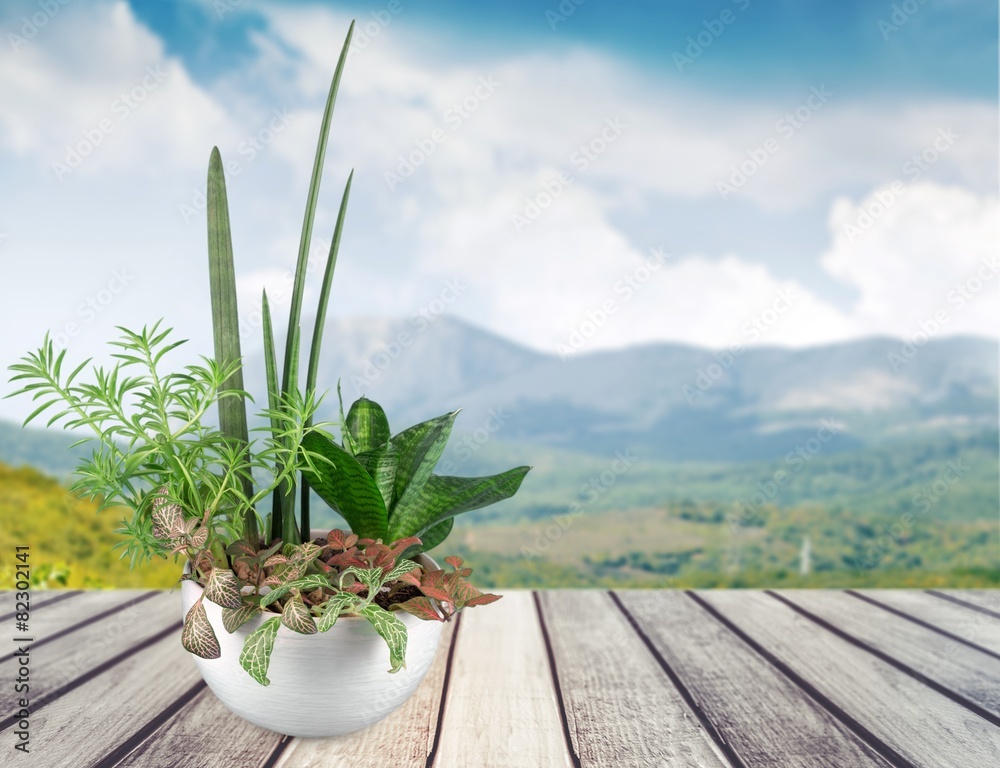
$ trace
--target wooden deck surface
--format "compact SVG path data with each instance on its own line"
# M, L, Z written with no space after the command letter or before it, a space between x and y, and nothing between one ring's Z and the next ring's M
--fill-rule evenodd
M69 768L125 766L148 768L385 768L522 768L575 766L721 768L847 768L864 767L989 768L1000 765L1000 591L621 591L508 592L497 604L468 611L446 630L435 664L414 697L388 719L363 732L333 739L292 739L249 725L225 709L205 686L180 643L180 598L176 592L97 591L34 594L30 615L31 753L15 752L17 663L12 593L0 593L0 715L0 765Z

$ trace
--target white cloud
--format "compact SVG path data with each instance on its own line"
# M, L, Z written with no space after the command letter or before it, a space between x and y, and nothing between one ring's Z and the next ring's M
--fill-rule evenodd
M830 213L831 247L822 257L822 263L832 276L855 286L860 296L850 311L859 329L867 333L882 333L909 338L942 310L948 318L941 333L1000 334L1000 275L996 275L1000 226L997 197L988 195L980 196L965 189L921 182L912 185L880 188L861 201L835 200Z

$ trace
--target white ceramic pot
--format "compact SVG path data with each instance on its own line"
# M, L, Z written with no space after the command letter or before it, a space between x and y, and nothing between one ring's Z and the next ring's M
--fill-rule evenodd
M220 607L205 599L204 605L221 647L221 658L209 660L190 655L207 684L224 705L241 717L261 727L290 736L311 737L334 736L360 730L388 716L413 694L428 670L438 649L443 623L421 620L405 612L395 612L409 630L404 669L390 675L390 665L387 645L364 618L343 616L328 632L304 635L280 626L267 673L271 684L262 687L238 663L245 638L267 618L261 614L231 634L224 629ZM183 580L181 590L184 616L204 590L192 580ZM416 560L429 569L439 568L433 560L422 554Z

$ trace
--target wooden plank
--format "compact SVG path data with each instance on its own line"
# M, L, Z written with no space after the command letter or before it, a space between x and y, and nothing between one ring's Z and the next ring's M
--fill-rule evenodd
M31 716L32 756L39 766L109 766L104 758L117 747L145 731L179 698L191 695L193 686L203 686L199 673L181 644L178 630L168 634L141 651L128 657L114 667L94 677ZM235 752L240 750L231 733L217 727L215 723L204 722L202 726L206 735L217 739Z
M1000 726L1000 660L884 611L877 607L837 591L807 591L780 591L781 597L923 676L947 691L953 692L973 706L980 707L995 718L994 725Z
M901 612L911 618L926 623L965 641L1000 655L1000 621L976 611L972 611L954 603L940 599L921 591L909 590L862 590L854 592L863 598L874 601L888 608Z
M163 593L45 645L32 660L30 667L31 700L35 706L54 691L82 676L143 640L180 622L180 603L178 594ZM18 696L11 686L0 686L0 713L11 713ZM0 675L5 675L17 662L9 656L7 661L0 663ZM175 639L179 647L179 631Z
M846 768L888 765L872 749L686 595L676 591L625 591L616 593L627 610L689 692L693 699L744 766L775 768ZM813 629L798 633L799 642L808 642L817 632Z
M33 616L36 610L48 609L84 594L81 590L67 590L63 591L32 591L30 601L30 611ZM16 606L16 592L7 592L10 601L5 612L0 615L0 623L15 618Z
M33 637L32 649L43 647L63 636L79 630L89 623L102 621L117 613L126 610L137 601L141 602L156 596L157 592L137 590L97 590L87 592L57 608L47 611L31 614L27 636ZM13 649L8 653L0 655L0 663L6 662L18 653Z
M709 736L610 597L603 592L565 590L541 593L539 597L551 644L572 741L583 766L626 766L730 766Z
M491 768L523 768L537 766L570 768L571 760L563 736L558 707L542 636L531 593L526 591L505 592L503 599L485 608L475 608L464 613L456 645L437 754L433 764L437 768L467 768L487 765Z
M394 713L384 720L362 731L328 739L295 739L276 764L275 768L326 768L333 765L348 765L354 768L383 768L388 765L397 768L424 768L431 753L435 736L451 640L456 625L451 621L445 628L437 654L427 674L415 693Z
M173 768L199 768L230 765L251 768L265 765L283 738L280 734L256 726L230 712L206 687L162 727L154 732L133 751L116 764L116 768L146 768L150 766L169 766ZM193 669L193 663L185 658L184 662Z
M774 598L757 592L720 591L699 593L700 597L786 667L792 674L882 742L915 766L930 768L963 768L1000 764L1000 730L963 707L868 653L825 630Z
M947 598L951 598L959 602L984 609L995 614L1000 618L1000 590L929 590L930 594L942 595Z

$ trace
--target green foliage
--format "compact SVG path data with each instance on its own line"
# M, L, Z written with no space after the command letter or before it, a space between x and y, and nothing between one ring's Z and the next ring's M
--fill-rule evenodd
M221 581L225 586L217 593L224 601L223 624L231 634L259 613L272 616L246 638L240 662L249 674L264 685L278 624L303 635L329 631L343 614L368 620L388 645L392 673L399 670L405 663L406 627L391 611L405 610L421 618L445 621L464 608L486 604L500 598L480 592L466 581L472 570L461 567L461 560L449 558L453 573L431 570L402 556L420 540L408 537L388 545L335 529L323 540L256 551L243 539L229 546L234 570L209 580L209 586ZM202 612L192 610L189 620L200 622L187 630L192 640L184 646L193 653L212 652L213 647L200 621ZM421 597L420 607L412 600ZM203 597L210 599L207 586Z
M122 328L113 368L93 367L91 383L78 380L89 361L85 361L66 375L63 369L65 351L56 354L51 340L10 368L21 388L10 395L30 395L42 404L26 419L25 424L57 405L47 424L93 431L94 451L77 466L74 491L101 502L101 508L119 504L133 513L123 521L127 552L133 565L169 553L207 551L253 533L244 523L256 514L254 505L308 461L300 446L316 404L294 397L285 399L278 414L279 432L252 446L227 437L204 421L213 404L242 393L224 387L239 367L239 360L224 367L209 359L174 373L161 372L166 356L184 342L169 340L170 331L154 326L137 333ZM270 478L270 483L248 497L244 481L254 472Z
M363 537L396 540L413 536L423 537L422 544L413 546L410 555L440 544L450 533L455 515L485 507L515 495L530 467L518 467L493 476L473 478L434 475L433 470L445 448L457 411L420 423L392 437L384 410L370 399L362 398L353 404L343 425L343 448L327 435L313 431L303 443L304 450L325 460L313 462L303 473L310 485L328 505L345 519L355 533Z

